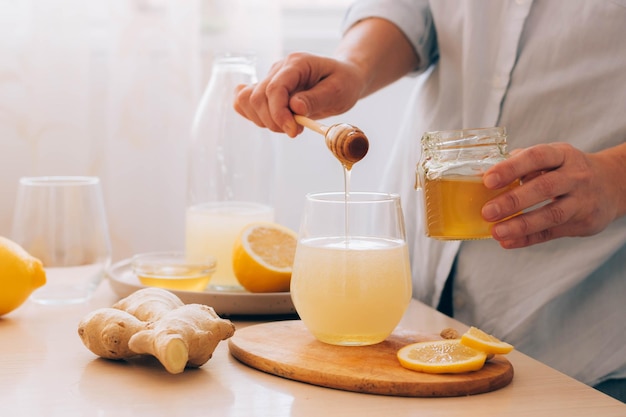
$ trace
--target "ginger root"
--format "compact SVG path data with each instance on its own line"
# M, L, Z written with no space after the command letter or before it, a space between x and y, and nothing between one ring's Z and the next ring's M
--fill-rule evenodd
M84 317L79 324L78 333L85 346L95 354L107 359L125 359L138 355L148 354L156 357L169 373L175 374L183 372L186 367L200 367L209 360L220 341L228 339L234 334L235 328L231 321L219 318L212 307L199 304L185 304L171 292L157 288L146 288L137 291L116 303L110 308L98 309Z
M135 292L127 297L120 300L111 307L126 311L141 321L150 322L158 320L164 315L175 309L185 304L174 294L168 291L164 291L159 288L148 287Z
M124 311L111 308L101 308L90 313L79 323L78 332L85 346L98 356L109 359L123 359L137 355L129 348L128 342L132 335L147 328L147 323L141 321L134 316Z
M456 329L452 328L445 328L440 332L440 336L444 339L460 339L461 335Z
M132 336L128 342L131 350L140 354L150 354L158 358L170 373L181 373L185 366L198 367L207 362L220 341L227 339L234 334L234 326L229 321L223 320L217 315L211 307L199 304L189 304L175 309L150 324L147 329L140 331Z

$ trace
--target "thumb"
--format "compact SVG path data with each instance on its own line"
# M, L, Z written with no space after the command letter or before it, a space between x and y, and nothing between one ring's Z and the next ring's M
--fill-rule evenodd
M310 104L306 96L306 94L302 93L296 93L290 98L289 102L289 106L291 110L294 114L297 114L305 116L309 116L311 112L310 109Z
M352 108L358 99L358 89L341 84L337 78L333 79L328 78L323 80L310 89L297 92L290 97L289 106L293 113L303 115L314 119L318 119L341 114Z
M337 106L338 102L337 96L332 94L328 94L322 89L317 89L313 90L309 90L297 93L292 96L289 101L289 106L293 113L316 119L324 118L342 113L347 109L341 108Z

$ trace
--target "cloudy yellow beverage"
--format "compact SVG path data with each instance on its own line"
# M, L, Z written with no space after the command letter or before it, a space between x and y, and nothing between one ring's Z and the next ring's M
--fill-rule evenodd
M205 203L188 208L186 218L185 250L187 259L192 262L204 261L207 255L215 257L217 261L217 267L209 282L209 288L220 290L243 290L234 274L232 264L232 256L233 246L235 241L245 226L254 222L272 222L274 218L274 211L272 207L256 203L234 202L225 202L223 203Z
M411 296L411 279L407 247L405 241L376 238L318 238L300 241L296 250L291 283L292 298L297 311L307 328L318 339L327 343L342 345L368 345L383 341L396 327L408 306Z

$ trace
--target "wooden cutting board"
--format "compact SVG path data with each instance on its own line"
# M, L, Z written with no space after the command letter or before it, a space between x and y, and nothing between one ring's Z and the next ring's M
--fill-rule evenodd
M334 346L317 341L308 331L299 319L253 325L236 331L234 336L229 339L229 348L232 355L241 362L256 369L285 378L325 387L357 392L396 396L425 397L439 397L462 396L490 392L506 386L511 382L514 372L511 363L499 354L478 371L460 374L430 374L412 371L402 367L396 357L397 350L409 343L436 339L436 336L404 332L395 332L385 341L376 345L357 347Z

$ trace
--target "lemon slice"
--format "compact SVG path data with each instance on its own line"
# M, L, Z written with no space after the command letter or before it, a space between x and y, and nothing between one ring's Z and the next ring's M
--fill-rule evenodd
M514 347L508 343L504 342L493 336L475 327L471 327L467 332L463 334L460 340L463 345L482 351L488 354L506 354L512 351Z
M259 222L247 225L242 231L233 248L233 271L239 282L245 289L251 292L289 292L292 269L297 241L297 234L292 230L284 226L274 223Z
M479 370L483 367L486 359L486 353L461 344L459 339L453 340L444 340L421 342L408 345L400 349L397 354L398 359L403 367L413 370L429 373L461 373Z

